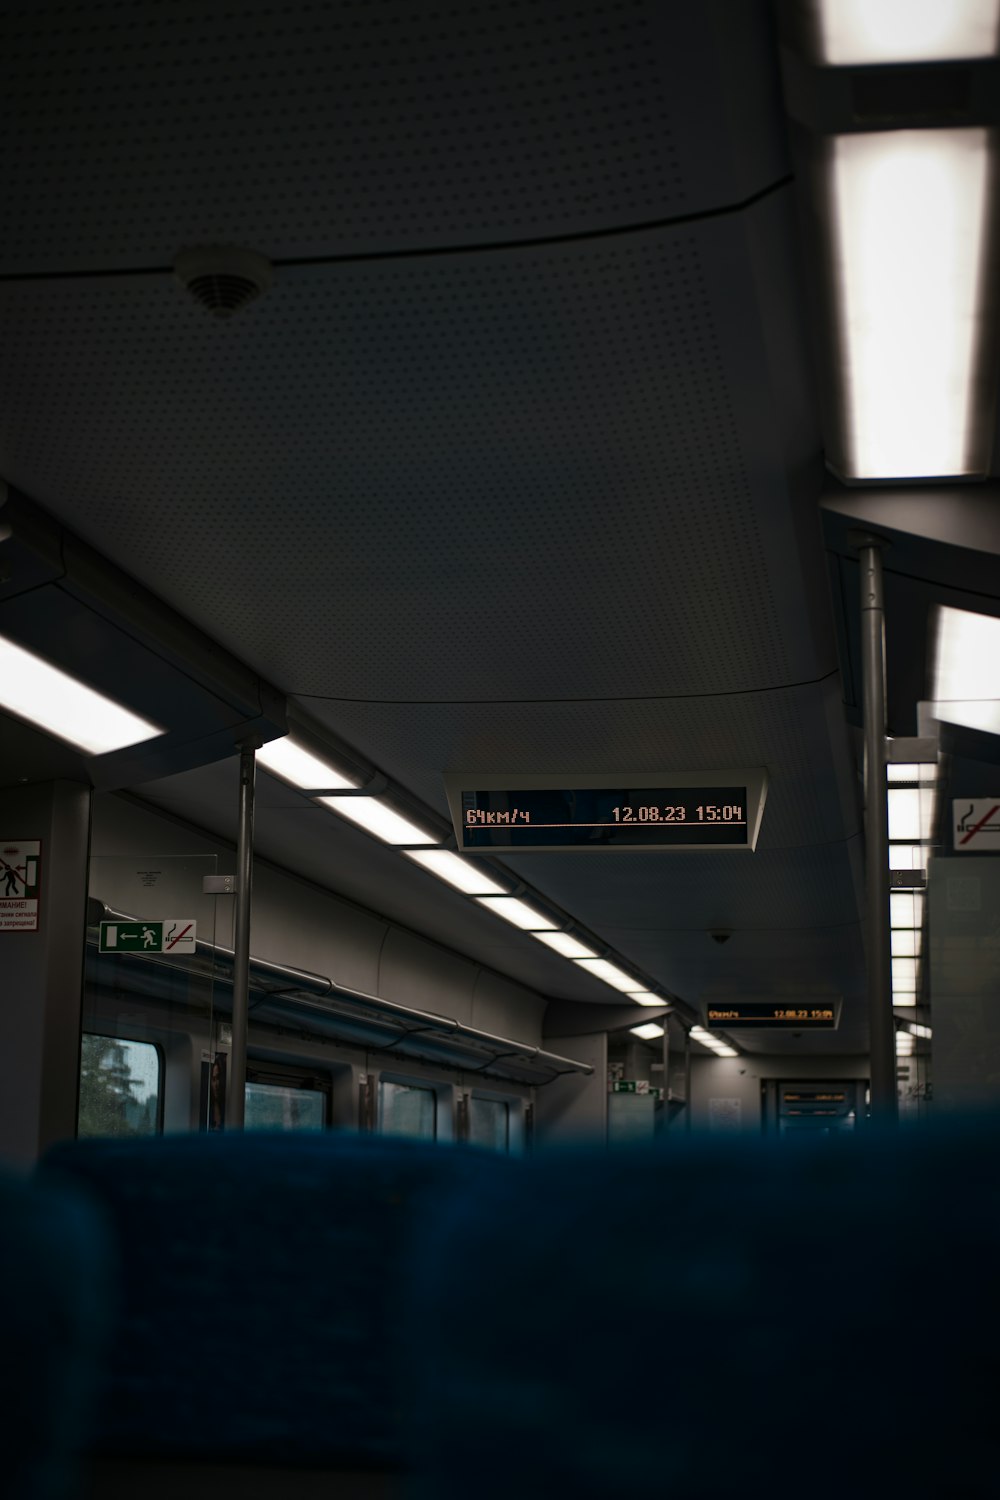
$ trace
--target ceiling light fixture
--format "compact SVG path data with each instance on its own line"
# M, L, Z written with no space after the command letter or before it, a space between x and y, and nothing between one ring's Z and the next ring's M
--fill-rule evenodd
M811 0L811 7L818 25L822 62L835 66L913 62L920 63L988 57L996 53L1000 28L1000 5L997 0Z
M830 461L846 480L982 476L989 468L989 424L973 420L983 354L983 278L993 146L985 127L882 130L830 137L824 172L829 195L827 228L833 243L833 296L838 336L837 403L841 423Z
M656 1023L647 1023L634 1027L630 1028L630 1032L644 1040L652 1040L664 1036L664 1028Z
M560 932L538 932L534 935L542 942L567 959L596 958L597 954L574 937L569 934Z
M365 796L334 796L317 797L317 801L386 843L397 846L435 844L440 842L440 837L431 834L389 806L374 798Z
M101 755L141 743L165 733L164 728L142 717L4 636L0 636L0 707L92 755Z
M1000 618L943 606L938 609L936 619L933 683L934 711L937 718L994 734L1000 734Z
M557 929L558 924L543 915L527 903L517 898L509 896L496 897L488 896L476 898L481 905L522 930L532 932Z
M458 855L447 850L431 849L427 850L405 850L406 856L440 879L467 895L504 895L504 887L491 878L480 868L462 859Z
M575 960L578 964L604 983L623 993L637 993L637 982L634 975L630 975L616 965L604 959L581 959Z
M638 1005L650 1007L657 1006L663 1007L670 1004L665 998L647 990L634 990L627 992L627 997Z
M298 743L290 735L267 743L257 751L256 760L268 772L301 789L311 790L358 787L358 783Z

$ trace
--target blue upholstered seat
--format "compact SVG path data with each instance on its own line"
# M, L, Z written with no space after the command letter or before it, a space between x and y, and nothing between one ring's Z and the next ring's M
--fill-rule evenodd
M1000 1136L995 1124L884 1141L871 1132L815 1144L680 1140L640 1153L548 1155L442 1203L419 1246L416 1273L423 1291L409 1311L414 1403L409 1418L417 1496L442 1500L467 1494L471 1474L477 1500L508 1500L511 1495L570 1495L579 1500L631 1492L691 1497L764 1495L945 1497L993 1495L1000 1467L998 1296Z
M400 1308L410 1291L415 1239L427 1231L424 1196L445 1179L458 1197L493 1168L492 1158L470 1151L331 1135L313 1136L180 1136L138 1142L82 1141L51 1152L45 1170L83 1185L106 1206L121 1241L123 1311L98 1420L95 1448L103 1454L267 1461L271 1463L391 1469L400 1462Z
M60 1500L71 1489L77 1456L89 1433L92 1407L107 1336L111 1243L95 1209L78 1195L0 1176L0 1488L10 1500Z

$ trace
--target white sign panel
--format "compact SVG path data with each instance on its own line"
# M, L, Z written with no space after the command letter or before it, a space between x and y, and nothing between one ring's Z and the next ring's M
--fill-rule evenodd
M989 798L966 798L953 800L954 852L1000 852L1000 795Z
M0 931L36 931L38 926L41 844L39 840L0 839Z

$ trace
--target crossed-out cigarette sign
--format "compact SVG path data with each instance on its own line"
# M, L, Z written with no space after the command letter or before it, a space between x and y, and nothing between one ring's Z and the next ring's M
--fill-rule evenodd
M191 953L196 951L196 922L191 919L166 919L154 921L106 921L100 923L99 952L123 952L143 954Z
M1000 851L1000 796L989 798L974 798L954 799L953 804L954 852L990 852Z

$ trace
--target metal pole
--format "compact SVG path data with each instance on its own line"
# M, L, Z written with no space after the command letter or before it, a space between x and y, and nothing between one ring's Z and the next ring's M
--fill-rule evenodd
M851 542L859 548L865 763L866 920L871 1082L871 1111L874 1124L894 1125L897 1118L897 1086L891 986L888 845L888 810L886 780L886 693L884 597L881 554L884 539L870 534L851 533Z
M663 1083L661 1099L661 1110L660 1117L664 1133L669 1125L669 1081L670 1077L669 1066L670 1061L669 1028L670 1017L668 1013L662 1020L663 1029L662 1050Z
M690 1133L692 1122L691 1071L691 1043L689 1030L685 1029L685 1050L684 1054L685 1070L685 1131Z
M241 743L238 818L235 925L234 931L232 1033L226 1115L227 1129L242 1129L244 1124L249 987L250 927L253 857L253 834L256 752L260 740L252 736Z

